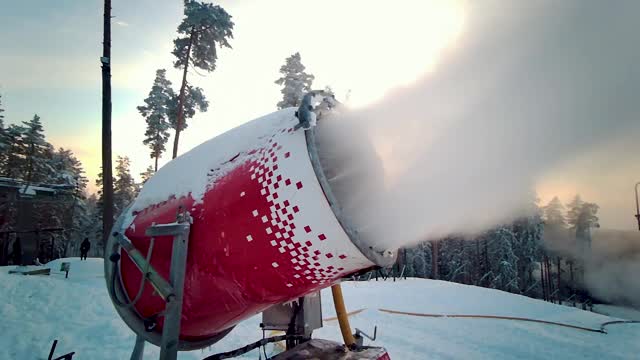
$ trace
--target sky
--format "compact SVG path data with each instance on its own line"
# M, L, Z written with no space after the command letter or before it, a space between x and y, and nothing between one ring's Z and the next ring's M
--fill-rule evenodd
M231 14L235 23L233 48L220 51L216 72L190 71L190 82L203 88L210 103L209 111L195 116L181 135L180 154L204 141L245 122L273 111L280 97L278 85L274 84L285 58L299 51L307 70L315 76L314 88L332 86L339 98L355 108L374 103L396 87L410 85L426 74L435 70L443 53L465 35L466 1L429 0L421 1L345 1L331 0L305 3L291 0L227 0L217 2ZM102 51L102 2L97 0L26 0L15 2L0 0L0 88L7 123L29 120L36 112L42 118L48 140L58 147L71 148L82 162L92 183L100 168L101 75L99 59ZM132 173L137 174L153 163L148 150L142 143L146 124L136 109L148 94L157 68L166 68L175 89L179 86L180 70L173 68L172 43L182 16L182 1L113 0L112 57L114 155L128 155L132 161ZM601 206L600 215L602 227L634 229L633 184L640 180L640 165L635 156L639 151L636 134L629 134L617 143L582 154L559 166L537 182L537 192L543 204L556 194L566 203L576 192ZM159 165L169 162L170 155L165 153Z

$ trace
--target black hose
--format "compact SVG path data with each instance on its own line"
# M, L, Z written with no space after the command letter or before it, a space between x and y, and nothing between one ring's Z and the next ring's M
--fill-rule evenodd
M228 352L220 353L208 356L202 360L219 360L231 358L239 356L244 354L255 349L270 343L293 339L300 340L304 339L304 336L300 335L281 335L268 338L264 338L251 344L245 346Z
M624 324L635 324L640 323L640 321L636 320L617 320L615 321L611 321L601 324L600 328L602 332L606 333L605 327L609 325Z
M293 313L289 323L288 328L286 334L289 335L294 335L296 332L296 325L297 319L299 314L302 309L304 302L304 297L300 297L297 302L293 302ZM287 350L291 348L295 347L296 344L294 339L288 339L286 343Z

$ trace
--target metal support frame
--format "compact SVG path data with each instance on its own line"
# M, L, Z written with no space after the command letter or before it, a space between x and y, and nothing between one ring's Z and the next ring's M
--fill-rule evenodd
M107 289L117 312L127 325L140 338L133 355L132 359L142 360L134 356L142 356L145 342L161 347L163 342L162 332L149 330L154 326L149 319L144 319L131 302L136 299L130 299L123 285L119 272L119 260L123 252L127 251L128 257L144 275L144 281L148 281L153 287L156 293L164 299L175 297L174 287L170 281L157 273L153 266L147 266L146 257L141 254L124 234L125 230L129 225L131 209L126 209L116 222L106 244L104 267ZM178 342L178 351L190 351L204 348L216 343L233 330L233 326L207 338L198 340L182 339ZM175 223L160 225L154 225L157 230L149 231L160 231L157 236L172 236L170 226L178 225L185 227L192 222L189 214L180 209L177 215ZM190 233L186 232L182 235L187 239ZM184 246L185 252L189 245L185 242ZM161 241L172 241L168 238ZM125 300L123 306L121 300ZM186 253L184 257L186 263ZM141 257L143 261L139 261Z
M145 342L144 338L139 335L136 335L135 346L134 344L134 349L130 358L130 360L143 360L143 358Z
M169 278L168 282L148 263L145 258L122 233L119 238L119 242L139 269L146 269L147 273L143 274L166 303L160 349L160 360L176 360L178 351L183 295L188 249L188 243L190 227L190 219L187 213L185 217L181 222L166 224L154 225L147 229L145 234L150 237L173 236L173 242ZM130 360L141 360L144 352L145 339L141 335L137 335L134 348Z
M316 292L299 298L297 300L290 303L277 304L263 311L262 316L262 322L260 325L263 330L275 330L284 332L291 337L295 343L301 342L305 339L310 339L313 331L322 327L322 319L321 296L320 292ZM299 336L299 338L294 338L294 336Z

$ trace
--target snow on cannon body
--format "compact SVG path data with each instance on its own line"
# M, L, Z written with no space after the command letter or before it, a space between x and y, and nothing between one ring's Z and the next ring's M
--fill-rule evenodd
M117 220L107 244L105 274L110 295L120 316L137 335L136 348L142 348L145 341L161 346L161 351L193 350L207 347L224 337L239 322L277 305L293 301L336 283L343 277L377 266L390 266L395 260L394 252L374 249L352 229L335 198L319 159L315 128L298 129L297 112L290 108L254 120L207 141L165 165L146 183L132 206Z

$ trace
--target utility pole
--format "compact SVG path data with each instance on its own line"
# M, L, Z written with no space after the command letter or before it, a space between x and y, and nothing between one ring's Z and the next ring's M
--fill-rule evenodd
M638 228L640 231L640 205L639 194L638 189L640 185L640 182L639 182L635 184L635 188L636 204L636 214L635 216L637 220L638 224Z
M107 239L112 228L113 216L113 186L112 179L111 116L112 105L111 100L111 60L110 56L111 40L111 0L104 0L104 15L103 56L101 57L102 81L102 162L103 184L103 243L106 247Z

